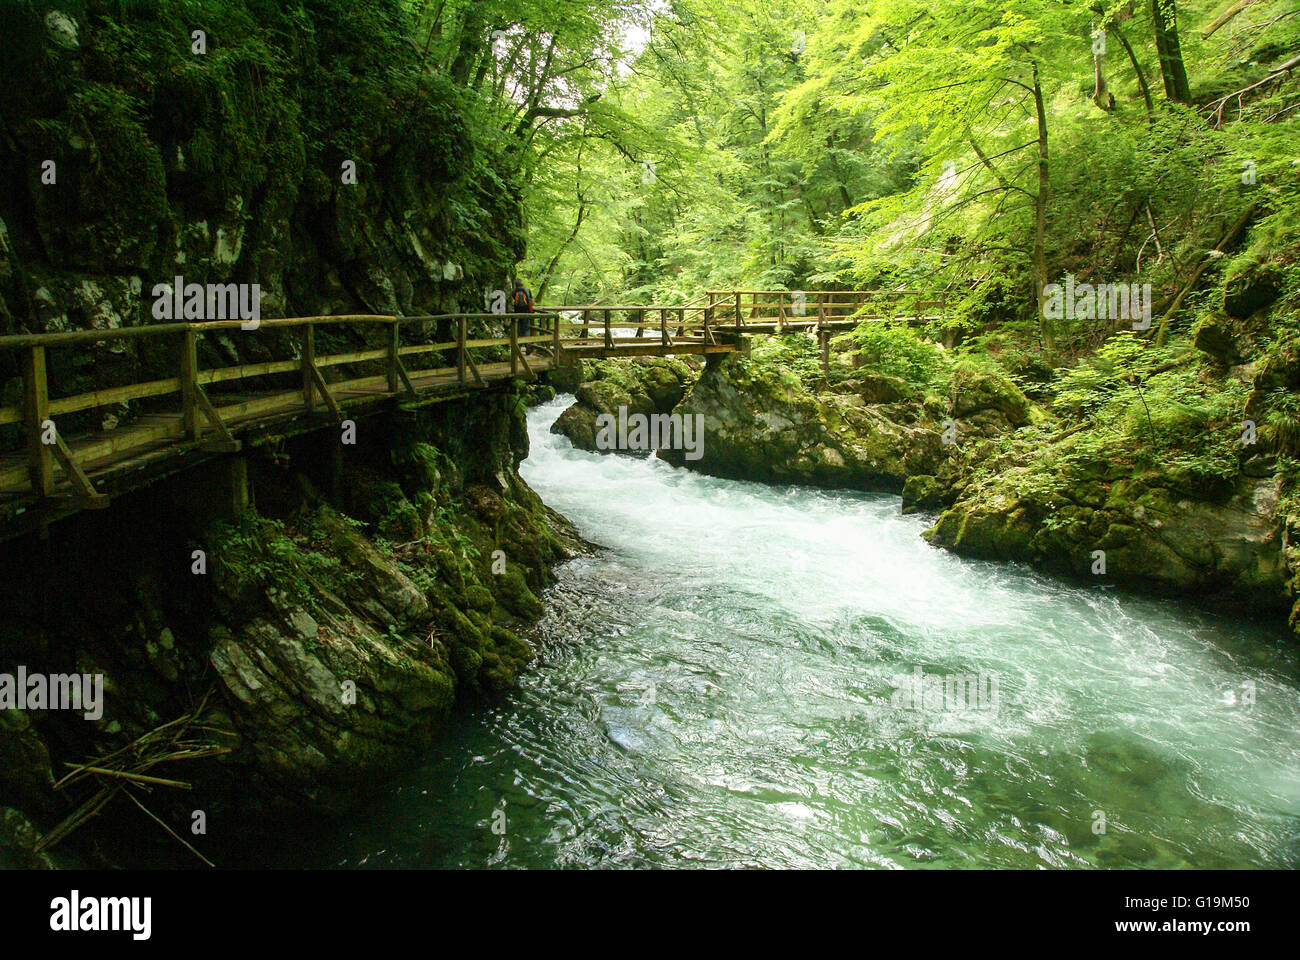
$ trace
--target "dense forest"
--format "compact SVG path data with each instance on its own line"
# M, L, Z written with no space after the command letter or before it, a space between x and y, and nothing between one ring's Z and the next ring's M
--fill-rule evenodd
M73 0L0 0L0 465L25 486L0 490L0 672L42 668L108 677L103 723L0 708L0 865L224 864L612 865L1294 867L1296 682L1300 592L1300 7L1289 0ZM182 273L196 283L255 285L267 320L311 319L316 326L181 330L183 352L130 329L159 323L153 290ZM959 726L898 696L906 675L987 676L1000 727ZM602 429L631 415L701 425L693 445L612 446ZM108 461L121 436L151 429L181 452L179 466ZM810 298L861 297L831 328L786 329ZM543 314L531 343L504 299L519 285ZM746 298L780 298L774 330L744 331ZM406 775L408 779L353 834L331 829ZM630 327L614 334L571 327L614 306ZM218 828L177 840L199 805ZM289 397L280 408L246 385L246 373ZM78 477L76 454L107 451Z

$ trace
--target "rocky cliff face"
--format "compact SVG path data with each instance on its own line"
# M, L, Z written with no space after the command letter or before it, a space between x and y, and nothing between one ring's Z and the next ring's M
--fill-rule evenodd
M358 313L429 314L482 307L484 290L499 286L522 252L520 204L498 174L504 167L464 119L453 90L426 69L401 32L398 3L321 1L304 6L234 2L208 6L82 1L6 4L0 8L0 111L7 135L0 139L0 334L153 324L154 286L182 275L186 283L259 284L262 317ZM69 392L148 378L170 360L120 342L50 355L58 384ZM202 366L268 358L276 345L267 337L204 337ZM8 401L16 389L17 357L0 352L0 376Z

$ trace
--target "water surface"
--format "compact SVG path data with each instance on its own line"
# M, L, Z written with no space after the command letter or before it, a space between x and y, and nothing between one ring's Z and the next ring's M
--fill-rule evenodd
M547 429L572 398L563 396L529 414L532 452L521 471L542 498L608 551L564 566L537 631L538 661L509 701L459 712L432 758L320 847L318 863L344 866L553 867L1293 867L1300 863L1300 659L1283 630L1207 613L1176 601L1136 598L1105 587L1068 586L1016 566L970 561L931 547L919 537L929 520L900 515L898 497L763 486L705 477L649 459L583 453ZM996 703L900 706L894 693L919 666L925 676L982 676L997 683Z

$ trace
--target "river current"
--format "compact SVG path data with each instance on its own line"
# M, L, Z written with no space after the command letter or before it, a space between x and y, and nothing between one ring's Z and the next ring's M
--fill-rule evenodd
M572 398L563 396L529 413L531 452L521 472L542 498L605 550L563 566L533 640L540 654L516 693L499 704L459 710L431 757L319 846L315 865L403 867L877 867L882 868L1059 867L1230 868L1300 866L1300 655L1283 630L1172 600L1138 598L1104 586L1068 585L1019 566L970 561L930 546L919 536L932 519L900 516L898 497L759 485L706 477L657 460L580 452L548 428Z

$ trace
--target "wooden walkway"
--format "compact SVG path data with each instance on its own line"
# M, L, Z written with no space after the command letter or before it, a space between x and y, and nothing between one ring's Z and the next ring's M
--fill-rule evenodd
M321 429L390 403L422 405L464 396L498 381L530 377L581 358L724 354L745 349L747 336L805 331L818 335L826 362L830 334L869 319L925 319L927 309L943 304L908 291L792 294L784 291L712 291L684 305L564 305L525 315L484 313L417 317L345 316L262 320L255 330L243 330L238 320L159 324L140 327L0 337L0 349L22 354L23 403L0 409L0 428L20 432L24 447L0 455L0 541L78 511L106 507L112 497L213 457L236 453L249 438ZM156 347L166 339L174 357L173 376L51 399L48 353L124 340ZM276 341L293 356L264 362L200 370L198 343L205 336L259 337L273 330L287 334ZM133 402L145 408L119 427L62 434L57 420ZM342 325L378 347L338 354L316 355L317 330ZM455 340L422 342L437 329L455 329ZM278 377L279 387L257 389L257 378ZM520 336L520 322L530 323L533 334ZM348 378L339 372L350 365L359 374ZM455 362L449 366L426 366L441 359Z

